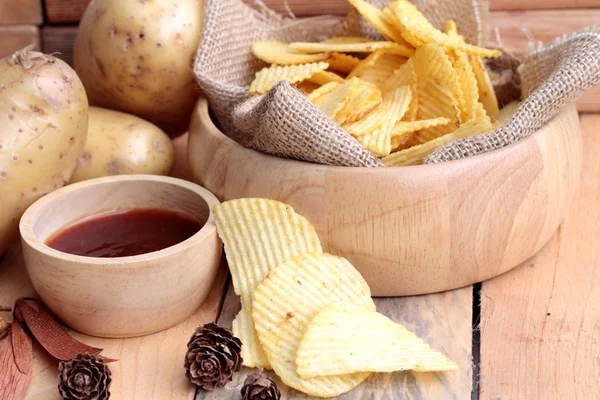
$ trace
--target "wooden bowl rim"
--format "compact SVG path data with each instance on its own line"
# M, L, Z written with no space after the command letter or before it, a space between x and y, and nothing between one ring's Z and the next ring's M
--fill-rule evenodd
M253 153L257 156L269 159L274 162L280 162L292 166L301 166L305 168L311 168L315 170L328 170L332 172L345 172L354 171L361 172L365 171L384 175L389 174L393 174L400 169L404 172L415 172L418 170L424 172L431 172L432 169L438 169L443 166L445 172L452 169L447 169L450 167L473 162L480 163L495 162L500 158L513 152L520 148L530 148L531 143L539 137L544 135L546 130L557 120L557 116L566 112L577 112L573 104L567 106L544 126L529 136L504 147L487 152L464 158L440 163L414 165L395 167L364 167L342 166L333 166L297 160L282 158L272 155L260 152L243 146L223 133L214 123L209 112L209 101L201 95L197 103L195 112L200 112L200 116L210 130L209 135L227 144L235 147L237 151L244 151Z
M204 241L208 236L217 234L212 208L220 203L216 196L203 187L192 182L176 178L164 176L136 174L97 178L68 185L51 193L39 199L27 209L20 220L19 227L21 238L36 251L51 257L72 263L95 266L128 268L127 266L136 267L139 263L172 257L180 252L202 244L210 245L210 241ZM179 243L161 250L133 256L105 258L81 256L63 252L54 249L45 244L33 231L33 220L39 211L50 203L68 194L85 188L120 182L130 182L134 184L141 181L176 186L188 190L203 199L207 204L209 211L208 218L200 230L189 238Z

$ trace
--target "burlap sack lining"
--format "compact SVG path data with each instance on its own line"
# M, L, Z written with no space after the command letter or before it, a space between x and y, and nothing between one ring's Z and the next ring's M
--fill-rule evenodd
M345 18L330 16L301 19L286 18L269 10L256 0L258 10L245 5L241 0L206 0L204 35L196 58L194 70L201 88L208 99L216 119L226 134L246 147L281 157L329 165L378 167L382 163L352 137L310 103L301 93L285 82L276 85L267 95L248 99L247 91L256 71L265 65L251 54L251 43L260 40L273 39L285 41L317 41L332 35L349 35L378 37L377 33L354 11ZM536 131L556 115L564 105L574 100L586 89L600 83L600 26L594 26L529 54L520 67L521 81L524 100L513 117L502 126L489 133L453 142L438 149L426 159L425 163L436 163L458 159L500 148L526 137ZM488 2L484 0L414 0L415 5L439 28L448 18L459 22L459 29L469 42L485 45L487 37ZM376 0L372 4L380 6L388 1Z

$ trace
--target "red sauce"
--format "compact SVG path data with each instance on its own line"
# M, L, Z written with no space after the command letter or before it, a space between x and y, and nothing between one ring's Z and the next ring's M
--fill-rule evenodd
M51 236L46 242L49 247L70 254L93 257L120 257L131 256L153 252L172 246L185 240L192 236L200 230L203 225L196 221L174 212L157 209L137 209L135 210L108 212L88 217L76 223L63 228Z

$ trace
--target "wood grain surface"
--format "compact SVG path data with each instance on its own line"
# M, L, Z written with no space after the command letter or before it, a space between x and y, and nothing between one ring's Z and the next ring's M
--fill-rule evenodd
M483 283L481 297L481 399L507 400L512 399L600 399L600 345L600 327L598 317L600 313L600 194L600 138L598 131L600 115L583 115L581 119L583 132L584 156L581 182L575 198L568 210L566 218L556 235L541 252L518 268L500 277Z
M183 364L187 341L197 326L215 320L218 314L228 274L225 264L222 264L212 289L206 300L193 316L186 321L170 329L151 335L126 339L105 339L88 336L71 331L72 335L84 343L104 349L103 355L120 360L109 365L112 373L111 398L133 400L181 400L194 398L195 388L185 378ZM21 249L18 245L0 261L0 305L13 304L18 297L36 295L28 277L21 254ZM36 344L34 348L33 379L26 398L30 400L60 400L57 388L57 362L51 358Z
M8 26L0 26L0 59L10 54L33 43L36 49L40 49L40 36L38 27L34 25L12 25Z
M472 299L472 288L468 287L448 292L424 296L397 298L381 298L375 299L377 310L393 320L401 323L421 337L433 347L443 352L460 365L460 371L445 373L424 373L402 372L390 374L374 374L365 382L350 392L336 398L342 400L353 400L366 399L375 400L392 399L396 400L413 399L430 399L434 400L455 399L467 399L471 397L472 383L471 331ZM245 367L241 373L236 375L233 381L224 388L211 392L199 391L196 400L239 400L241 388L246 376L254 370ZM240 308L240 301L230 286L218 323L228 327ZM303 400L313 398L287 387L276 378L272 371L269 376L276 379L282 394L282 400Z
M392 168L341 168L275 158L243 147L228 138L215 127L209 116L205 100L200 100L194 113L189 132L189 164L195 180L215 194L221 201L245 197L263 197L275 199L291 205L315 226L325 251L345 257L363 274L374 296L392 296L431 293L466 286L498 275L516 266L533 255L550 239L563 217L579 178L580 160L579 119L574 107L570 106L540 130L528 138L496 151L450 163Z
M42 7L41 0L0 0L0 25L19 24L40 24L43 22L42 13Z

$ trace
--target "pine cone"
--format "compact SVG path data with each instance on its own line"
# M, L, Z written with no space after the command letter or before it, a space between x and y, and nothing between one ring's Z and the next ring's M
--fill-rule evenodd
M111 374L109 368L100 357L86 354L80 354L68 361L61 361L59 364L59 392L63 399L70 400L107 400L110 396L109 388L111 383Z
M242 343L238 338L234 337L230 330L211 323L198 327L188 343L188 349L185 358L184 366L186 370L186 377L193 383L203 389L209 391L224 386L227 382L232 381L233 373L239 371L242 363L241 350Z
M249 375L245 381L241 390L242 400L280 400L280 392L275 382L260 371Z

